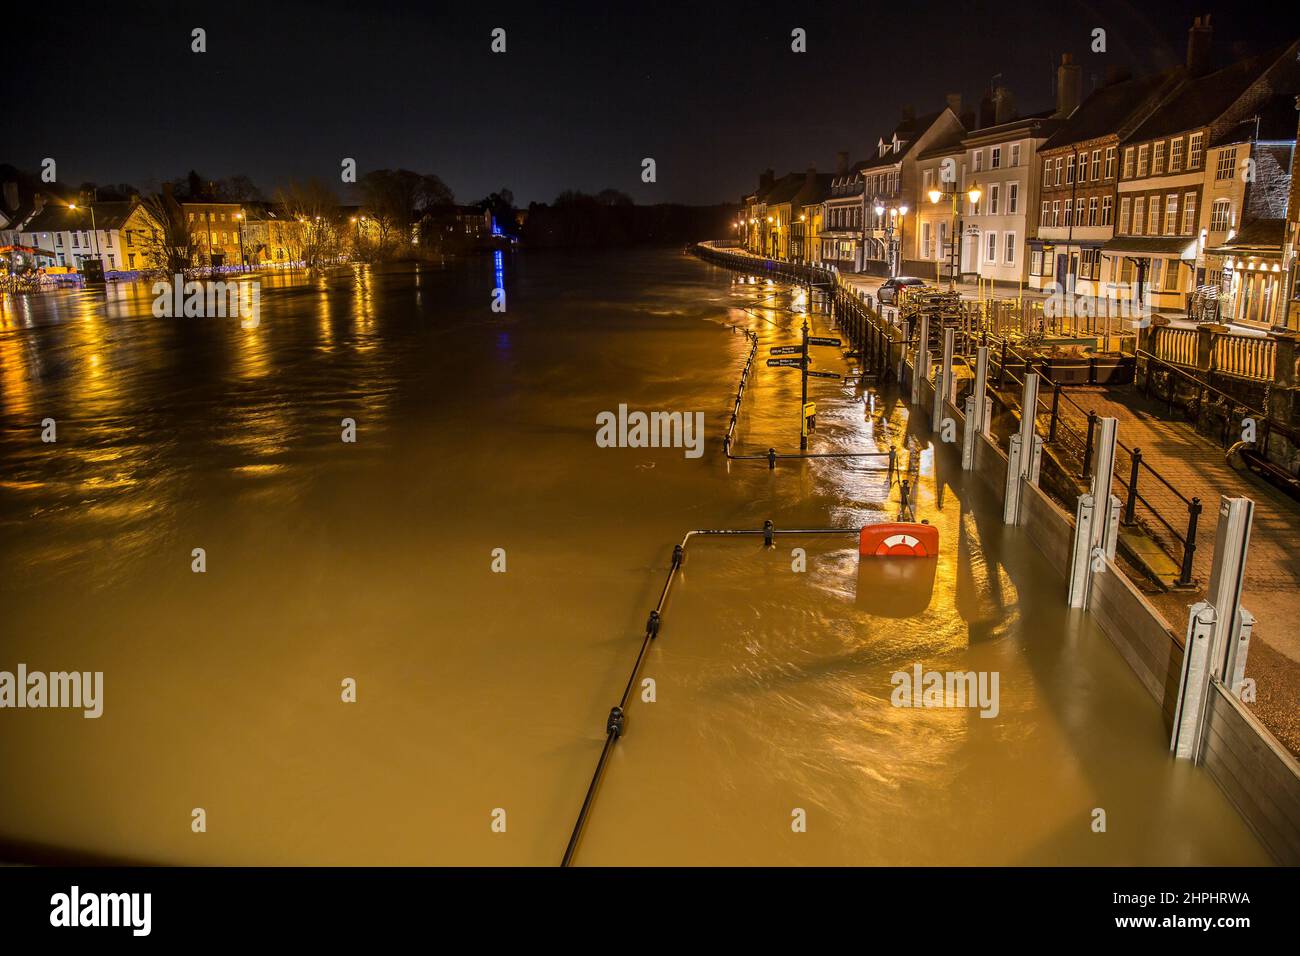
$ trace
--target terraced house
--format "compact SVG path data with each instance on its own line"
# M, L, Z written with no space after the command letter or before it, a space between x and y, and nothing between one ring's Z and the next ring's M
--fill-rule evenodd
M912 108L905 108L900 121L887 137L881 137L877 142L874 156L859 165L857 172L863 183L863 263L859 270L876 275L897 275L902 273L903 254L915 231L909 224L909 215L914 220L921 198L918 156L934 147L959 141L965 129L951 101L944 109L917 118Z
M1209 18L1195 22L1189 34L1188 61L1176 89L1121 139L1122 158L1118 188L1118 215L1115 236L1103 245L1104 253L1118 263L1118 281L1133 284L1129 297L1136 297L1139 287L1155 311L1186 311L1192 291L1212 280L1224 281L1205 254L1209 233L1225 236L1240 228L1241 198L1216 193L1207 211L1207 193L1234 177L1250 146L1232 142L1240 123L1256 115L1277 92L1294 89L1300 74L1296 56L1300 40L1267 54L1242 60L1217 71L1209 72ZM1265 282L1260 293L1272 297L1263 311L1253 306L1241 317L1262 322L1277 303L1279 289ZM1214 169L1207 166L1210 149L1216 149ZM1277 260L1281 254L1281 227L1277 231Z
M1058 68L1058 95L1056 116L1062 123L1038 150L1040 177L1037 208L1028 248L1028 286L1036 289L1097 290L1118 280L1116 257L1103 257L1103 249L1115 236L1120 141L1145 120L1180 84L1181 68L1137 79L1115 76L1080 103L1081 83L1078 66L1066 55Z

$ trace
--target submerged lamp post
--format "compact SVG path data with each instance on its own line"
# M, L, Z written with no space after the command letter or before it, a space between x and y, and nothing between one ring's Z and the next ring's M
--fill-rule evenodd
M959 191L955 189L945 191L938 188L932 188L928 193L931 203L936 205L946 197L951 199L952 207L952 226L949 238L952 248L949 282L949 292L953 291L955 287L955 278L959 263L958 257L959 211ZM982 190L977 181L964 193L973 205L978 203L982 195Z

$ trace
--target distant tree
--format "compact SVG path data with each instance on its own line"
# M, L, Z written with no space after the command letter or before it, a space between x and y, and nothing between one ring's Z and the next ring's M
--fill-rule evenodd
M382 257L410 244L416 224L449 208L454 204L454 197L451 191L439 177L433 174L422 174L403 169L393 170L381 169L367 172L362 177L360 183L364 199L363 208L367 217L375 222L377 230L378 255Z
M229 202L245 202L258 201L262 199L262 194L250 177L244 174L239 174L217 180L215 184L215 197L218 201Z
M624 193L612 188L607 188L600 191L596 196L597 201L604 205L613 206L629 206L633 205L633 201L631 197Z
M302 183L295 182L277 192L276 199L287 215L286 238L291 249L291 257L302 262L308 269L316 270L341 258L345 244L345 223L338 207L338 200L329 186L315 178Z

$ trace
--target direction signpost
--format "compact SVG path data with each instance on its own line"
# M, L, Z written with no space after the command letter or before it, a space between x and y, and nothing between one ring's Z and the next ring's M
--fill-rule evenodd
M770 353L775 356L790 355L798 355L798 358L769 358L766 363L770 367L797 368L801 370L801 430L800 450L806 452L808 445L809 423L812 416L809 411L810 405L807 394L808 377L838 379L842 378L838 373L813 371L808 368L812 361L809 352L809 346L841 347L842 343L840 338L810 336L806 317L802 327L801 345L795 346L771 346Z

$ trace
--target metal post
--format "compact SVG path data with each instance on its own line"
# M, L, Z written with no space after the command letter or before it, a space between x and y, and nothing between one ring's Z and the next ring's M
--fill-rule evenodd
M963 470L971 470L974 466L975 445L978 435L987 435L990 400L987 396L988 362L988 347L983 345L977 348L974 384L971 395L967 399L965 405L966 419L963 437L962 464Z
M921 382L928 380L930 364L929 341L929 316L923 313L919 321L917 350L914 357L912 388L912 405L921 405Z
M1054 443L1056 439L1056 435L1059 412L1059 404L1062 386L1058 383L1053 383L1053 393L1048 440L1049 443Z
M1243 678L1253 616L1240 605L1255 502L1249 498L1225 496L1220 498L1219 515L1207 600L1215 606L1220 632L1216 638L1211 659L1214 676L1236 693Z
M1135 448L1132 454L1130 477L1125 510L1124 525L1132 525L1135 521L1135 508L1137 497L1137 486L1140 466L1142 461L1141 449Z
M1091 471L1093 452L1094 435L1097 418L1095 411L1089 411L1088 416L1087 434L1086 439L1081 477L1087 477Z
M800 451L806 451L808 446L808 435L805 411L807 403L807 391L809 348L808 342L809 330L807 319L805 318L802 328L801 380L800 427Z
M1210 654L1216 628L1215 608L1207 602L1199 602L1191 607L1186 637L1179 692L1176 704L1170 750L1175 758L1195 761L1198 757L1203 736L1203 721L1210 674Z
M1194 497L1188 506L1189 516L1182 563L1179 578L1177 582L1179 586L1190 586L1192 582L1192 571L1193 559L1196 548L1196 538L1198 521L1202 508L1200 497Z
M1075 533L1072 547L1071 576L1068 587L1070 607L1087 607L1093 575L1105 571L1107 559L1113 560L1116 552L1121 502L1110 493L1113 478L1118 422L1116 418L1098 417L1096 421L1096 452L1093 456L1090 492L1080 496L1077 508Z

